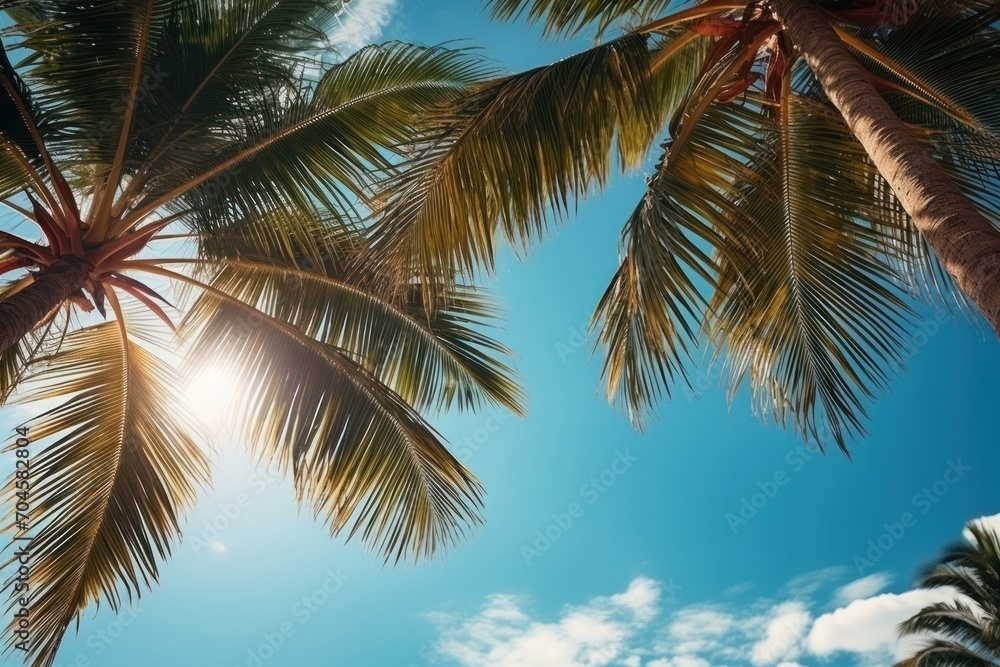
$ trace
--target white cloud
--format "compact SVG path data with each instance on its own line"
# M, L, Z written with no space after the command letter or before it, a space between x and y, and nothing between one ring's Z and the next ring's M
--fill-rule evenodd
M658 584L649 578L637 577L630 584L625 592L611 596L609 600L612 605L626 608L632 611L639 621L645 623L650 621L659 612L658 603L661 592Z
M463 667L718 667L802 667L832 660L858 667L874 667L893 663L906 656L921 642L920 638L898 639L897 625L931 603L954 599L957 592L947 589L882 593L892 578L888 573L878 573L848 581L848 567L831 567L798 576L779 589L778 599L759 596L754 600L695 604L665 612L673 585L637 576L622 592L592 598L579 605L566 606L555 618L540 618L526 610L526 600L510 595L491 595L482 609L472 617L434 615L430 618L441 628L435 651ZM1000 527L1000 516L980 519ZM837 605L835 611L820 613ZM739 594L750 589L740 586Z
M750 659L755 666L762 667L798 658L802 651L802 640L809 628L811 616L804 603L800 601L789 601L779 605L772 610L772 617L767 621L764 637L753 646Z
M662 615L665 584L638 576L620 593L592 598L582 604L566 606L555 618L539 618L528 612L528 600L507 593L490 596L481 610L469 617L433 613L429 618L438 625L441 633L434 647L438 657L468 667L706 667L737 664L758 667L801 667L794 662L803 654L803 642L812 619L806 601L788 600L780 603L760 599L749 605L696 605L682 608L667 616Z
M646 667L711 667L710 663L702 658L696 656L682 655L670 659L664 658L660 658L647 663Z
M883 591L889 584L891 577L886 573L875 573L853 581L848 584L837 589L834 595L834 603L839 607L845 606L856 600L869 598Z
M656 652L673 654L679 657L691 657L696 654L715 654L724 649L723 638L733 631L737 624L737 618L719 609L703 606L693 606L681 610L675 614L667 627L666 636L655 645Z
M660 610L665 601L665 584L638 576L620 593L592 598L582 604L566 606L555 618L539 618L528 612L528 600L508 594L490 595L482 609L470 617L436 614L430 617L441 629L435 648L438 657L468 667L707 667L736 664L757 667L792 667L803 652L803 639L808 631L811 617L806 601L792 600L777 603L763 599L740 607L729 605L694 605L664 616Z
M702 638L723 635L730 630L736 620L731 615L716 610L705 608L689 608L677 613L669 627L669 634L675 639L682 641L689 641Z
M441 656L449 658L466 667L601 667L630 660L629 640L659 613L660 585L650 579L638 576L624 592L607 597L597 597L580 606L566 607L557 621L545 622L531 619L522 609L523 600L507 595L491 596L482 611L474 616L444 628L436 649Z
M331 33L330 38L333 45L341 54L346 55L354 52L367 45L377 42L399 8L399 0L355 0L346 4L344 12L340 17L340 25Z
M814 623L805 643L811 652L822 657L841 651L863 654L886 654L901 659L905 654L897 639L897 625L931 603L954 598L949 590L928 590L918 589L899 594L883 594L872 598L854 601L845 607L819 617Z

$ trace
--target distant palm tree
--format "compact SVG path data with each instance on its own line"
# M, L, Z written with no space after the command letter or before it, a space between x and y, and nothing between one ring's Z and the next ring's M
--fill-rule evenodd
M56 405L27 424L31 479L11 478L7 499L21 494L30 522L9 515L32 535L30 575L30 642L22 655L15 620L6 629L6 647L36 667L52 665L66 628L87 606L102 599L116 608L154 582L199 488L209 480L203 435L186 409L169 331L175 326L156 283L185 286L179 331L186 373L213 364L236 380L235 408L253 456L290 474L298 499L336 535L345 530L388 560L429 557L479 522L479 482L451 455L421 412L494 404L523 413L523 398L504 359L508 351L483 333L494 313L491 303L471 288L459 286L428 304L416 278L389 285L359 258L365 245L353 208L365 209L376 177L393 165L394 147L412 133L415 113L452 99L483 74L466 53L398 44L367 48L341 61L326 40L343 3L333 0L0 0L6 15L0 52L0 201L12 211L0 221L0 274L10 274L0 289L0 405L17 389ZM182 237L193 240L171 257L147 250L151 243ZM113 321L84 314L95 309Z
M567 215L574 197L607 183L617 161L623 169L642 167L656 139L666 133L647 191L624 225L621 265L596 309L595 324L607 353L604 370L609 398L620 402L638 427L652 407L687 377L689 353L705 339L726 358L733 392L748 379L758 412L795 427L803 438L840 445L863 433L866 402L884 390L890 373L905 357L912 321L907 298L952 293L954 279L1000 333L1000 180L1000 34L995 25L1000 13L997 2L947 0L703 0L676 9L669 0L490 0L495 18L540 21L551 35L571 35L592 27L601 36L618 22L630 21L621 35L561 61L484 84L436 114L437 128L414 142L409 168L388 193L374 237L386 263L423 274L431 290L442 267L469 273L481 265L492 268L499 236L523 251L544 235L549 218Z
M964 540L949 547L939 559L927 569L920 582L922 588L954 588L961 598L928 606L900 625L900 636L930 637L914 655L899 663L896 667L1000 667L1000 538L995 531L974 522L967 527L974 540Z

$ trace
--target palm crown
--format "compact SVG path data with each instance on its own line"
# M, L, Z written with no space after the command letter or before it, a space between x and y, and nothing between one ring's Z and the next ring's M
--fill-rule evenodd
M900 635L926 639L922 646L910 657L898 663L897 667L995 667L1000 664L1000 538L995 531L979 522L972 522L967 528L971 538L950 546L927 570L919 581L922 587L956 591L955 600L929 605L900 625Z
M912 299L957 293L951 274L961 275L966 290L971 272L952 262L954 220L939 224L925 236L915 223L887 179L913 184L869 158L869 145L881 141L877 130L863 146L811 66L807 66L777 10L805 12L836 42L837 56L858 59L862 83L901 120L892 129L915 136L916 153L930 154L961 192L950 201L975 222L978 242L962 249L995 269L1000 261L1000 239L992 225L1000 208L1000 183L996 178L1000 147L1000 35L995 4L976 2L885 3L870 1L695 2L669 14L667 0L493 0L493 16L541 21L551 35L568 35L593 27L601 36L625 20L623 34L561 61L481 85L431 117L436 126L413 143L408 170L392 184L374 236L387 269L422 274L431 293L442 275L492 266L499 236L523 251L542 236L549 220L565 215L573 198L606 182L613 170L642 167L657 140L661 140L647 191L624 224L620 266L598 305L593 323L605 352L607 391L640 427L651 408L687 377L691 352L703 341L724 360L733 393L748 380L758 412L795 427L803 438L842 447L863 432L866 402L884 390L891 373L903 363L913 320ZM937 259L938 250L948 258L948 270Z
M480 486L446 448L422 412L494 404L523 412L524 400L504 359L508 351L482 332L496 312L490 301L472 288L457 285L428 302L418 280L387 281L373 270L355 208L365 210L375 178L393 166L395 147L413 132L416 112L448 102L484 73L465 53L397 44L367 48L344 60L336 56L325 38L342 4L328 0L168 0L83 2L2 0L9 19L0 56L0 199L11 210L0 238L0 272L11 277L0 289L0 318L5 347L0 355L0 401L22 386L27 399L50 399L56 405L27 424L33 449L29 490L34 556L30 577L32 638L27 655L36 667L52 664L65 629L86 606L102 599L114 606L151 584L208 474L204 434L180 401L179 371L215 363L247 389L234 399L243 437L256 457L290 474L298 499L335 534L345 531L390 560L434 554L479 521ZM178 371L168 327L176 326L156 283L183 285ZM194 239L177 258L142 252L152 241L182 236ZM112 320L81 327L97 317L78 314L95 308ZM7 630L8 650L18 641L16 620ZM30 222L39 237L19 230Z

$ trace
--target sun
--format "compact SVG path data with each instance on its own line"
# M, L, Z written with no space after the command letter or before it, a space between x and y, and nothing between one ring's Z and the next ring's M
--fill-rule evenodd
M191 373L190 377L183 387L183 399L193 414L205 424L214 427L221 425L229 414L233 406L233 401L237 391L237 383L234 372L221 364L209 364Z

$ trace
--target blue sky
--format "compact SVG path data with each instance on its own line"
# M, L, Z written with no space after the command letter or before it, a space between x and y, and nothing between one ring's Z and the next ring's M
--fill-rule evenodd
M87 616L65 642L57 666L337 667L599 667L763 667L887 665L892 663L894 625L934 597L912 589L914 572L971 520L1000 513L996 420L1000 397L1000 345L963 319L924 313L926 334L912 356L908 371L871 409L870 437L853 448L854 459L806 450L788 433L756 423L744 396L729 407L715 377L696 377L700 398L681 391L641 436L605 402L599 386L600 363L580 334L617 264L619 228L642 190L642 175L614 180L607 192L580 202L578 213L523 263L505 255L491 284L509 308L501 338L519 353L518 365L532 400L527 420L501 413L446 415L435 422L487 489L486 524L465 544L430 563L389 568L355 544L330 540L323 528L294 507L289 485L250 464L237 446L223 448L216 459L214 487L203 498L156 589L118 615L105 608ZM471 0L356 0L340 38L349 45L394 38L431 44L467 37L512 70L537 65L585 47L587 42L550 44L522 25L490 25L480 4ZM13 426L30 408L8 408L0 425Z

